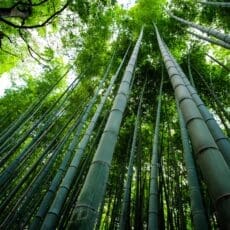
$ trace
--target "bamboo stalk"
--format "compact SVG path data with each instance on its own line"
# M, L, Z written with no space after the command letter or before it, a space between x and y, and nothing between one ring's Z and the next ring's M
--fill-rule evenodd
M105 191L108 178L109 170L113 155L122 119L123 114L126 107L129 93L130 85L132 78L133 73L143 34L143 29L142 29L126 69L120 86L116 97L114 101L112 109L108 119L103 133L93 160L88 173L84 184L80 194L74 211L71 220L69 224L69 229L92 229L95 225L99 209L102 202L104 198Z
M203 32L209 34L207 35L211 35L216 38L222 40L223 42L230 43L230 35L222 33L214 29L210 28L197 24L194 23L189 21L185 20L182 18L176 16L171 12L170 11L165 9L165 10L168 14L170 16L176 20L182 23L183 24L190 26Z
M152 147L151 171L150 174L150 186L149 201L148 222L148 228L149 230L153 230L158 229L158 217L159 213L158 202L158 188L159 160L159 154L158 152L159 148L158 143L159 145L159 132L160 124L161 104L162 91L163 83L163 68L162 71L162 76L161 80L160 87L158 102L156 118L155 128Z

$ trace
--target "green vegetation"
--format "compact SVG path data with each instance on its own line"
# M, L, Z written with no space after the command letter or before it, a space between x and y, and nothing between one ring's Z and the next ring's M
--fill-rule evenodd
M229 3L212 1L172 0L139 0L129 9L122 8L116 1L99 0L95 1L81 0L7 0L0 3L0 74L12 84L0 98L0 223L1 229L186 229L230 229L230 143L228 138L230 134L229 79L230 18Z

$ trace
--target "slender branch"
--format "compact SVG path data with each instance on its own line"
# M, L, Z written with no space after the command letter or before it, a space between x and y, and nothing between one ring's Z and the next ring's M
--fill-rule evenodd
M31 47L26 39L23 34L21 30L19 30L19 34L22 39L25 43L27 47L27 49L31 57L40 64L45 66L49 67L49 66L41 62L40 60L47 62L51 61L51 59L47 59L43 57ZM36 58L34 55L34 54L37 56Z
M0 48L1 46L1 41L5 36L9 41L11 44L12 42L9 36L4 33L1 31L0 32Z
M2 48L1 49L2 51L10 55L15 57L19 58L21 57L8 51Z
M189 50L187 58L187 61L188 73L190 81L193 87L195 88L195 84L193 78L191 69L190 56L190 50Z
M208 37L210 35L226 43L230 44L230 35L220 32L215 29L203 26L192 22L179 17L175 15L169 10L165 8L164 8L167 14L171 17L185 25L187 25L201 31L201 32L206 33L207 33Z
M230 68L227 66L223 64L215 58L211 56L207 53L205 55L207 56L212 60L218 64L226 70L230 72Z

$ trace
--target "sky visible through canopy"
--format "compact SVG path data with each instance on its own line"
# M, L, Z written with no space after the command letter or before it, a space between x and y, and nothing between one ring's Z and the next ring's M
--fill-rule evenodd
M123 5L124 8L128 8L132 7L135 3L135 0L118 0L117 2L122 5Z
M4 95L5 88L6 89L8 89L12 87L12 83L10 78L8 74L6 72L5 75L4 73L2 77L1 75L0 82L0 97ZM135 0L118 0L117 2L125 8L127 9L131 7L135 4ZM17 85L23 85L24 82L23 82L19 80L18 81L14 79L14 81L16 84Z

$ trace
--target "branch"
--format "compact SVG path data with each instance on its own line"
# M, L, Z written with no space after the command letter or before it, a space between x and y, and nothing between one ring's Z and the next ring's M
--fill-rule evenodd
M44 60L43 61L47 62L51 61L51 59L47 59L43 57L31 47L26 39L23 34L21 30L19 30L19 34L22 39L25 43L27 47L29 53L31 57L35 60L40 64L44 65L46 64L40 63L42 62L38 59ZM34 55L34 54L37 56L36 58Z
M207 53L205 55L207 56L212 60L218 64L226 70L230 72L230 68L227 66L226 66L219 61L218 60Z
M1 49L2 51L10 55L15 57L19 58L21 57L8 51L2 48Z
M1 31L0 32L0 40L1 40L5 37L10 41L8 42L12 43L12 41L9 36L4 33ZM1 48L1 44L0 46Z
M57 11L43 22L43 23L35 25L28 26L26 25L19 25L12 23L12 22L5 19L1 17L0 16L0 21L4 22L6 24L15 28L24 29L29 29L42 27L49 23L53 18L66 9L69 4L70 0L68 0L66 4L59 10Z

